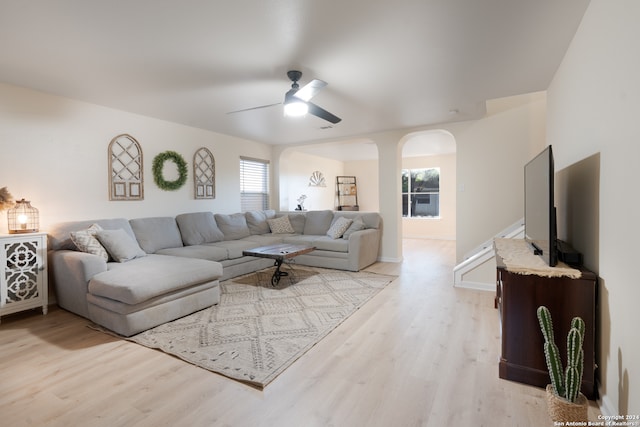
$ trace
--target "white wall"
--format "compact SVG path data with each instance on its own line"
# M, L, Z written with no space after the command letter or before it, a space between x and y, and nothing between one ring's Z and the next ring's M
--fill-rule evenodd
M358 202L360 211L368 211L379 212L379 206L378 159L374 160L348 161L344 164L344 175L356 176L358 188Z
M402 159L402 169L425 168L430 168L435 167L440 168L440 218L402 218L403 237L408 238L420 238L443 239L452 240L456 238L456 154L450 154L448 155L439 155L419 157L406 157Z
M345 174L343 162L308 154L292 149L288 149L282 152L280 160L279 175L280 195L279 210L286 211L295 209L297 205L297 199L303 194L307 196L304 206L306 210L336 209L336 177ZM314 171L320 171L325 179L326 187L317 187L309 186L310 178Z
M266 145L103 107L4 84L0 84L0 187L7 186L15 199L26 198L40 211L41 229L46 230L47 224L62 221L93 218L161 216L195 211L236 212L240 210L239 195L239 155L270 159L272 149ZM143 201L109 201L108 182L108 145L113 137L123 133L131 134L142 145L145 184ZM154 184L150 166L155 155L167 150L173 150L181 154L189 166L189 178L186 185L174 192L162 191ZM193 155L199 147L207 147L215 156L217 171L216 200L194 200L192 165ZM0 214L0 232L7 232L6 211Z
M487 101L487 116L478 120L439 125L437 128L446 130L454 136L457 148L456 157L456 246L457 262L461 261L466 253L523 217L523 193L524 189L523 174L524 164L545 147L546 94L542 92Z
M587 186L589 194L575 197L581 202L591 196L591 203L583 203L571 213L577 221L587 224L596 219L595 226L584 226L581 237L573 230L572 242L584 253L587 266L599 274L600 353L599 358L603 412L611 414L640 414L640 340L635 325L640 297L640 289L636 268L640 230L637 217L640 210L638 163L640 156L640 128L637 121L640 116L640 57L637 50L640 37L640 2L633 0L592 0L571 45L548 90L548 138L555 148L556 170L577 169L578 184L596 179L597 186ZM559 220L571 227L564 212ZM567 194L580 191L572 187L565 190ZM591 168L582 168L581 164L592 164Z

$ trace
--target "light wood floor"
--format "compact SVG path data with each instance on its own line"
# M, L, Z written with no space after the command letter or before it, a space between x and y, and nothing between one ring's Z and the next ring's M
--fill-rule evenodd
M406 240L402 264L379 263L368 268L376 272L400 275L397 279L261 391L193 366L165 354L89 329L87 321L60 309L53 309L45 317L35 311L4 317L0 326L0 426L24 426L234 426L337 426L341 427L380 426L552 426L547 417L543 391L537 388L498 379L498 363L500 348L499 326L492 293L459 289L452 287L455 242L446 241ZM592 403L589 416L595 421L599 412Z

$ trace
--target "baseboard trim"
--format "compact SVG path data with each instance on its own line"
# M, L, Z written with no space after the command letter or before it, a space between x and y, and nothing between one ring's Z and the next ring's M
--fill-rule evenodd
M403 261L403 258L401 257L397 258L385 257L380 257L376 260L379 262L386 262L399 263Z
M485 291L492 292L496 291L496 284L489 284L481 282L465 281L459 281L461 282L454 283L454 287L468 289Z
M598 383L598 390L600 398L599 397L598 404L600 410L604 416L612 416L619 415L618 412L619 412L615 407L615 406L607 394L603 394L601 384Z

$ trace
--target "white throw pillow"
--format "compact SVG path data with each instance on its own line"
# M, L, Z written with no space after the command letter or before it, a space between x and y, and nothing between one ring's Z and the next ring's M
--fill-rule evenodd
M287 214L284 216L272 219L266 219L272 233L276 234L280 234L295 233Z
M351 224L352 220L345 217L340 217L336 219L327 232L327 235L333 239L337 239L341 237Z
M108 261L109 257L108 253L99 241L95 237L96 233L103 230L101 226L97 224L92 224L88 229L72 232L69 234L72 241L80 251L96 255L101 257L106 261Z

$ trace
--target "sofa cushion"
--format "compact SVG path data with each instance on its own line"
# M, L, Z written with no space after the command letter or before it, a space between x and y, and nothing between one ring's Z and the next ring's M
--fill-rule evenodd
M70 237L77 248L81 251L99 256L108 262L109 256L106 250L94 235L98 232L104 229L98 224L92 224L90 227L84 230L76 231L70 233Z
M157 254L164 255L180 256L182 257L203 259L218 262L226 260L228 257L228 253L226 249L213 246L210 244L203 244L201 245L190 245L177 248L168 248L158 251Z
M242 252L245 250L252 249L261 245L249 239L245 240L226 241L208 244L209 245L226 250L228 259L242 258L244 256Z
M353 221L350 219L343 217L337 217L333 222L330 227L326 234L333 239L337 239L343 236L344 233L349 227Z
M212 212L198 212L194 213L179 214L176 219L182 238L184 245L199 245L203 243L210 243L224 240L224 235L217 225Z
M320 211L310 211L306 213L305 225L303 234L308 235L325 235L329 228L334 217L333 211L329 210L322 210Z
M303 234L306 220L306 218L305 214L298 213L288 214L289 220L293 228L295 233L299 234Z
M319 251L326 251L333 252L348 253L349 245L348 241L341 239L333 239L330 237L325 235L321 236L311 235L291 235L284 238L284 243L299 245L305 245L314 246L316 250L308 255L317 255Z
M267 220L268 225L270 229L271 233L277 234L296 233L292 226L290 221L288 215L284 215L284 216L272 219Z
M116 230L102 230L96 232L96 237L105 248L111 257L113 259L118 262L125 262L137 258L146 256L146 254L139 246L137 242L122 229Z
M275 217L275 210L255 210L246 212L245 215L248 227L252 235L267 234L271 231L267 221Z
M95 223L99 225L104 229L124 229L131 237L135 237L128 220L124 218L116 218L112 219L84 220L66 222L51 224L48 228L47 232L48 236L48 250L76 250L78 249L71 239L69 234L72 232L86 229Z
M365 229L376 229L380 228L381 222L381 217L379 213L375 212L346 211L336 211L335 214L336 217L344 217L352 219L360 218L365 225Z
M224 240L227 241L242 239L251 235L250 231L247 224L245 214L243 213L237 213L233 214L215 214L215 219L219 229L221 230L224 235Z
M183 246L182 238L174 217L151 217L147 218L130 219L130 225L134 232L139 245L147 253L154 253L161 249Z
M205 260L157 255L149 255L149 256L126 263L94 276L89 283L88 291L92 294L129 304L138 304L153 298L184 288L218 279L222 274L222 267L219 263Z
M342 238L345 239L349 239L350 235L357 231L364 230L366 227L361 217L356 217L352 222L348 228L343 234Z

